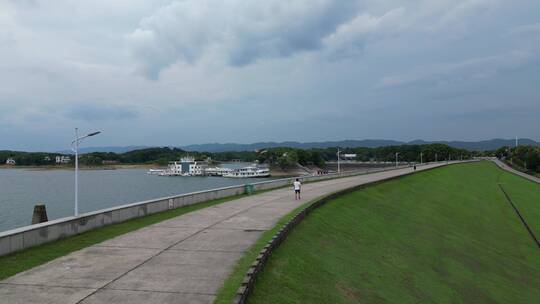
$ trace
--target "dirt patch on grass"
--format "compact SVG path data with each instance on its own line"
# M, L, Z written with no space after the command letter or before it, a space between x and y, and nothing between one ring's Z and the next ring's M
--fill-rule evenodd
M483 290L476 286L471 285L467 284L461 284L457 286L454 286L454 288L461 297L464 302L474 299L474 303L500 303L492 298L492 297Z
M352 290L351 288L347 286L343 283L337 282L339 283L336 283L335 287L338 292L346 298L353 301L357 301L356 302L360 300L360 293L357 291Z
M324 238L320 240L319 241L319 246L321 249L325 249L332 248L334 246L334 242L331 240Z
M403 280L403 283L406 289L410 291L410 292L414 297L422 302L426 301L428 298L424 292L415 285L414 279L412 274L406 274Z

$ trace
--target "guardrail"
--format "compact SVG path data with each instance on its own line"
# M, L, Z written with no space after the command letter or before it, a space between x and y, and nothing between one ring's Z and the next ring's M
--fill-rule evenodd
M81 214L77 217L68 217L6 231L0 233L0 256L6 255L15 252L85 232L94 229L140 217L202 202L249 193L246 185L233 186L202 191L138 202ZM304 176L252 183L252 189L256 191L274 189L290 185L294 179L298 178L303 182L319 181L397 169L394 167L378 169L346 171L341 173L333 173L324 175Z

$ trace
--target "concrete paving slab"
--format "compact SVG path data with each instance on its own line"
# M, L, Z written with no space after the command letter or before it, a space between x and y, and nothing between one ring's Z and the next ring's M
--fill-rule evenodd
M274 204L262 205L247 210L242 213L251 216L264 219L267 216L272 216L276 215L282 217L284 213L288 213L297 208L299 204L302 204L302 202L289 202L286 204L277 204L279 203Z
M216 229L207 229L187 239L172 247L171 249L190 250L219 251L227 251L242 252L248 249L259 238L263 231L247 231L239 229Z
M197 228L180 228L158 227L151 226L106 241L99 244L96 246L103 247L113 247L136 248L165 249L175 244L199 231Z
M227 276L230 270L225 264L220 267L210 267L203 265L185 265L187 264L172 265L166 262L152 260L127 274L107 286L106 289L116 289L139 290L162 292L177 292L190 293L215 294Z
M168 250L153 258L153 260L162 264L172 266L185 264L186 265L203 265L209 268L220 267L223 265L229 265L240 259L243 253L241 252L208 251L196 251L174 250Z
M215 224L229 217L230 215L209 214L205 213L196 212L192 212L176 218L171 219L158 223L152 226L158 227L181 228L205 228Z
M51 304L76 303L95 291L95 289L80 288L60 287L39 286L6 284L0 283L0 303L4 304Z
M272 228L279 219L275 217L270 217L266 219L262 220L257 220L253 218L242 214L226 220L214 226L213 228L220 229L231 229L254 230L268 230Z
M151 249L112 248L93 246L73 253L66 256L16 275L3 281L5 283L47 286L79 287L92 288L99 288L140 264L159 252L159 250Z
M209 304L213 303L215 296L211 295L192 294L180 293L173 293L155 292L141 291L119 290L103 289L81 302L81 304L102 304L106 303L123 304L150 304L154 303L167 304Z

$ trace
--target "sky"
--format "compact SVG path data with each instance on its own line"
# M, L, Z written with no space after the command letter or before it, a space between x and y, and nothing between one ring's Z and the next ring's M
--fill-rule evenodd
M265 0L116 0L0 0L0 149L43 151L64 150L69 146L77 126L82 133L99 130L103 133L84 142L86 146L158 145L173 146L212 142L317 141L350 139L439 140L473 140L516 137L540 139L540 0Z

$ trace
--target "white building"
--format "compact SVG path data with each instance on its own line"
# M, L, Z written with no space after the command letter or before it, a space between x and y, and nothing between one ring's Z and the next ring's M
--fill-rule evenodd
M357 158L357 154L342 154L342 159L351 161L356 159Z
M169 167L165 175L171 175L194 176L198 176L205 175L205 171L208 166L206 162L195 161L193 157L185 157L178 161L170 162Z
M55 158L55 162L58 164L66 164L70 162L71 160L72 159L68 156L56 156Z
M189 165L189 174L194 176L198 176L206 174L205 173L205 169L209 166L204 162L195 162Z
M8 158L6 161L6 165L16 165L16 161L12 158Z

